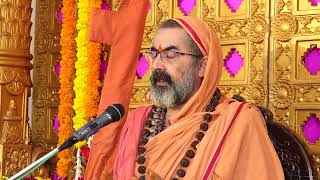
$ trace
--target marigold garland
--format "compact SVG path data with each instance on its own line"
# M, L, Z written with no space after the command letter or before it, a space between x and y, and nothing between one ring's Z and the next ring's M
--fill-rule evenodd
M75 7L76 3L75 0L63 0L63 6L62 10L63 16L63 22L61 32L61 37L60 41L61 47L61 73L59 78L60 86L59 94L60 102L58 108L58 117L60 121L60 126L58 134L59 140L57 145L61 145L72 133L72 111L73 113L72 107L74 95L72 87L72 83L74 72L74 64L76 56L75 51L75 44L74 39L76 31L76 11ZM67 149L58 154L59 160L57 164L57 172L58 176L63 178L67 177L70 166L72 162L72 154L71 150Z
M79 129L87 123L87 119L85 117L85 101L87 93L88 77L88 31L89 9L89 0L82 0L78 2L78 17L77 26L78 34L76 38L77 48L77 60L75 64L76 72L76 76L74 80L74 88L75 96L73 108L75 112L75 116L73 118L73 126L75 130ZM76 143L75 147L79 148L86 144L86 141Z
M100 74L100 62L101 44L99 43L93 42L89 42L88 47L88 54L89 52L88 59L88 67L90 67L88 73L88 85L85 108L86 118L92 118L92 117L97 115L99 102L100 98L99 90L100 82L99 78ZM90 0L90 9L93 8L100 8L102 4L102 0ZM89 28L90 26L90 21L89 23Z

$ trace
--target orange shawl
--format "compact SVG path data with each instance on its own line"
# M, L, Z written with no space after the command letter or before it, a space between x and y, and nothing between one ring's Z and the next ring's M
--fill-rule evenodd
M122 0L121 6L117 12L109 11L98 9L93 9L91 13L89 38L91 41L95 41L110 45L111 45L111 49L108 64L108 69L104 81L101 98L99 106L99 114L106 109L109 105L117 103L124 105L126 112L127 112L133 86L136 70L137 63L143 36L145 21L148 9L149 0ZM95 134L91 146L91 151L85 175L85 179L106 179L111 174L113 165L120 132L124 123L124 118L118 122L113 123L99 130L97 134Z
M264 180L271 179L284 179L282 168L278 157L268 136L264 120L259 111L254 107L244 104L240 112L240 103L223 98L222 101L217 107L215 111L210 113L215 117L204 137L198 145L195 157L191 161L189 167L186 168L186 174L184 179L254 179ZM147 150L144 155L146 159L147 174L145 179L170 179L176 176L176 171L187 150L190 149L191 142L195 140L195 134L199 129L200 124L203 120L204 111L217 87L219 82L222 70L222 51L216 35L210 29L207 24L193 17L183 17L176 20L189 34L197 44L204 55L208 57L207 67L203 81L200 88L196 93L184 106L174 118L170 119L171 125L156 136L150 139L145 146ZM128 180L134 176L139 177L139 173L135 170L135 160L137 156L137 150L138 140L145 120L150 108L139 108L130 114L121 132L120 141L116 161L114 168L113 179ZM213 162L214 154L218 155L214 164ZM231 123L234 117L235 121ZM218 148L221 143L221 149Z

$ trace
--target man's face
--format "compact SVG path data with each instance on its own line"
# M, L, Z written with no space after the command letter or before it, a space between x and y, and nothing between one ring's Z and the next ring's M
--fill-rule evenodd
M160 53L158 54L153 63L153 70L152 74L150 78L151 84L151 99L154 105L165 108L169 108L181 105L185 103L195 91L198 87L200 83L200 79L198 76L198 67L196 63L195 57L190 55L183 55L178 53L185 53L192 54L188 41L188 35L183 29L175 28L166 28L159 30L155 38L151 49L162 53L162 58ZM165 54L170 51L169 55ZM171 53L173 52L179 52L177 53Z

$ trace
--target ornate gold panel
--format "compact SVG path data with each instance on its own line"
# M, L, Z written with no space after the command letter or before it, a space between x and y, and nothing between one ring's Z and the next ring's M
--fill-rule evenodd
M231 76L225 68L223 69L220 86L221 85L242 84L247 84L248 82L248 77L247 75L250 70L249 69L249 61L246 60L249 59L249 53L248 40L231 40L227 41L227 40L221 43L222 48L223 52L223 56L225 59L228 55L232 50L232 49L236 49L239 54L244 60L244 66L240 69L235 77Z
M303 134L302 129L304 125L312 114L320 115L320 78L319 74L311 75L304 64L304 58L310 48L316 45L319 47L320 43L320 23L319 21L320 5L315 6L311 6L311 2L306 0L274 0L271 5L271 22L272 26L270 37L270 73L269 77L270 91L270 99L269 108L275 113L275 119L281 123L286 124L294 130L309 148L318 164L318 171L319 169L320 144L319 139L314 145L307 141Z
M34 88L33 91L32 125L32 140L34 147L41 147L48 150L55 148L58 139L56 134L53 130L53 121L57 111L58 103L59 99L58 95L59 83L58 79L54 72L54 66L59 61L60 55L60 26L56 18L56 12L62 0L49 1L51 0L43 0L41 1L37 1L36 6L35 48L33 64L34 64L33 77ZM40 150L42 149L36 148Z

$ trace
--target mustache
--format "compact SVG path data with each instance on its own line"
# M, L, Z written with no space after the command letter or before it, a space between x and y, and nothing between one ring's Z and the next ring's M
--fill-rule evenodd
M173 83L171 76L167 73L162 71L153 71L150 77L150 80L152 84L154 84L159 81L161 80L166 82L170 85L174 84Z

